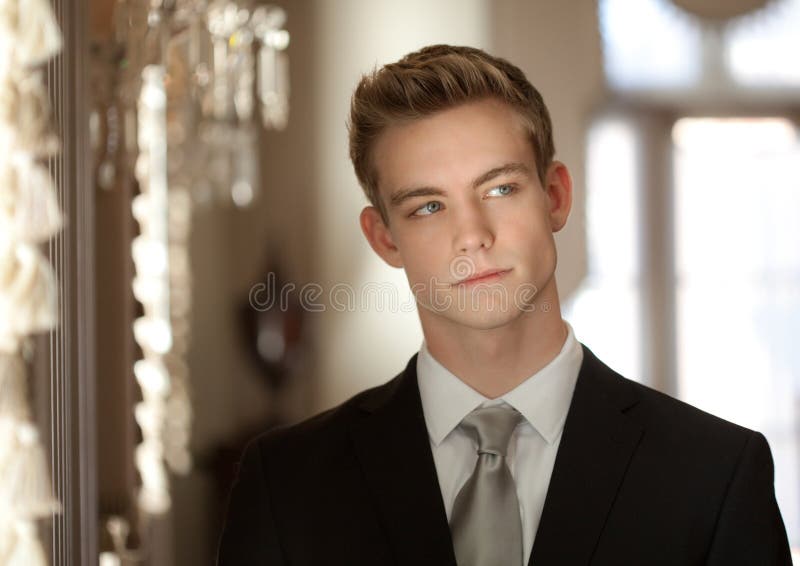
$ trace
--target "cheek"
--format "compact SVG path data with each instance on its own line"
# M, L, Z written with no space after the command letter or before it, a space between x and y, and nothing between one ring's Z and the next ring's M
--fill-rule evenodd
M409 279L419 280L430 276L436 272L435 267L435 255L429 241L426 245L424 242L406 242L405 246L401 248L403 263Z
M542 220L538 213L517 214L513 219L506 219L502 224L506 227L501 229L501 233L503 233L507 242L509 243L518 242L523 243L529 253L531 247L539 249L551 246L554 240L552 232L549 228L549 224Z
M540 224L529 223L520 225L516 223L515 228L506 231L505 246L511 247L512 251L528 269L539 271L543 268L547 269L551 268L555 261L555 243L552 232Z

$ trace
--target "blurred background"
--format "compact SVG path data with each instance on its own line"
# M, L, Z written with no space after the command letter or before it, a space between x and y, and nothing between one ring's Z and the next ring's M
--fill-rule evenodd
M345 123L350 95L361 74L430 43L477 46L519 65L544 96L554 123L557 158L568 165L576 185L571 221L557 236L559 293L578 338L618 372L738 424L764 432L773 451L777 497L793 548L800 545L800 324L800 0L403 0L300 0L269 3L218 0L25 0L5 0L17 8L20 45L28 10L51 15L61 34L60 51L38 64L50 101L49 117L61 149L37 157L49 173L64 220L62 230L40 246L57 279L59 324L19 344L28 372L31 418L37 428L56 504L29 515L0 506L0 552L36 535L45 564L155 565L212 564L239 450L257 431L308 417L397 374L419 347L423 337L404 274L381 263L361 234L357 215L366 202L348 159ZM33 38L44 43L54 30L41 24ZM18 53L8 39L3 53Z

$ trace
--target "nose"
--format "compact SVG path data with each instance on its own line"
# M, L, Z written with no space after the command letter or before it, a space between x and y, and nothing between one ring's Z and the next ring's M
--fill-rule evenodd
M481 248L490 248L494 240L494 234L490 224L479 206L469 206L462 214L455 217L454 238L454 249L460 253L466 253L473 252Z

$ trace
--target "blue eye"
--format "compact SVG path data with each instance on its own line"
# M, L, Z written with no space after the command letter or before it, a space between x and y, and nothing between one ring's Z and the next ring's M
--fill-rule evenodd
M490 193L494 191L497 191L501 189L507 189L506 191L501 193L501 196L505 196L514 192L516 188L512 185L506 184L502 185L500 185L491 189L489 192Z
M423 215L429 215L439 210L439 207L431 211L431 204L436 206L441 207L441 203L437 201L430 201L415 211L412 215L420 216ZM422 214L417 214L421 211L425 212Z

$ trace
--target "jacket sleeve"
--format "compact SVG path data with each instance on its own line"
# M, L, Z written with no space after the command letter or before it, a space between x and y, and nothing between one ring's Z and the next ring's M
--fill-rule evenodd
M774 486L774 465L767 439L761 433L752 432L744 447L721 508L707 559L707 566L757 565L762 566L792 566L792 561L786 531L775 497Z
M269 492L263 467L261 450L257 439L250 442L245 449L239 465L238 475L230 492L225 522L219 543L217 558L217 566L251 566L262 565L279 566L285 564L280 549L274 521L270 505Z

